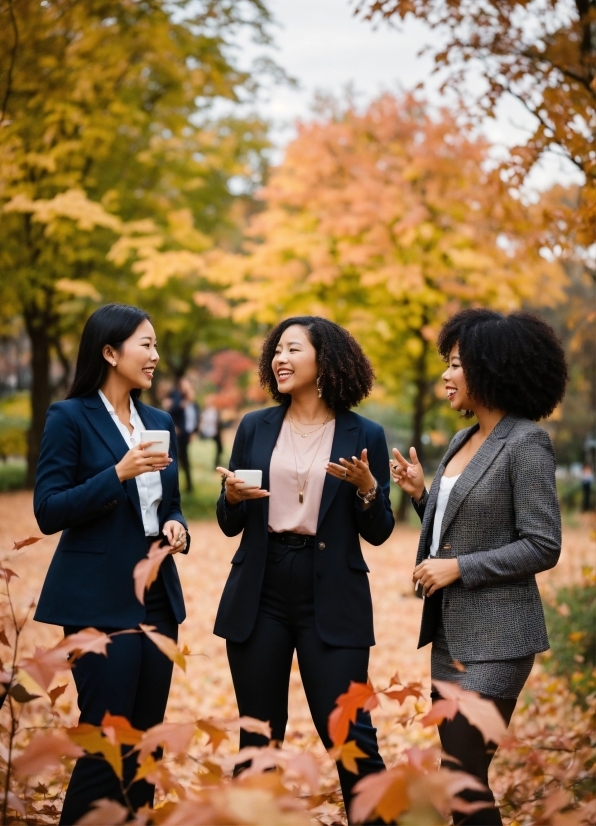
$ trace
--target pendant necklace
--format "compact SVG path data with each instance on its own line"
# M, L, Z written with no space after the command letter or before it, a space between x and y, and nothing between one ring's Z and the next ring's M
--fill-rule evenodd
M317 432L319 429L324 428L329 418L326 418L326 420L312 431L308 432L303 432L299 430L295 423L295 421L288 411L288 417L290 421L291 428L293 432L301 436L303 439Z
M298 482L299 492L298 500L300 504L304 504L304 494L310 472L321 445L327 423L331 417L329 413L323 424L320 428L322 432L315 452L307 471L306 475L303 481L301 481L298 471L296 450L292 433L294 432L290 425L290 433L292 444L295 462L296 477Z

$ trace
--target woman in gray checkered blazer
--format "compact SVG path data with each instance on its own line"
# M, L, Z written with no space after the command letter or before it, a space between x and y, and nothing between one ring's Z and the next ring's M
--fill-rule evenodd
M518 697L531 670L536 654L549 648L542 606L534 575L557 564L560 551L561 527L555 480L555 458L550 436L533 422L549 415L563 397L568 374L564 352L553 330L538 317L520 312L505 316L487 309L466 309L445 323L438 339L438 350L449 365L442 376L451 408L478 419L476 424L455 434L428 491L425 487L423 470L412 447L408 463L396 449L392 470L393 480L412 497L412 502L423 523L413 579L425 597L419 647L432 642L431 676L433 680L452 681L493 701L508 724ZM457 760L442 765L476 775L487 787L487 793L462 793L467 800L486 800L488 806L472 814L453 812L454 824L490 826L503 823L488 786L488 769L496 745L485 745L482 736L460 713L451 721L445 720L438 728L444 752Z

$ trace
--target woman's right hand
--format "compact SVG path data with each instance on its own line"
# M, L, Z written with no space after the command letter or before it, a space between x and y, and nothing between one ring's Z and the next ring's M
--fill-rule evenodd
M141 442L135 447L130 449L115 467L118 477L121 482L134 478L146 472L152 472L165 470L173 460L169 457L167 453L148 453L144 450L156 442Z
M233 472L223 467L218 467L215 469L225 477L225 497L227 502L231 505L236 505L243 501L253 499L264 498L270 496L269 492L257 487L248 487L244 488L238 487L244 484L243 480L237 478Z
M390 461L391 475L396 484L416 501L421 498L425 490L424 475L423 469L418 459L415 447L410 447L410 456L411 462L407 461L395 447L392 451L396 461Z

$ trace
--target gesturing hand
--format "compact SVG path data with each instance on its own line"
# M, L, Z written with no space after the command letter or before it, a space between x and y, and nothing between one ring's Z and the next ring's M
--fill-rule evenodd
M363 449L359 460L355 455L349 460L342 458L338 459L340 464L329 462L326 467L326 471L331 475L355 485L359 489L360 493L364 494L372 489L375 484L375 480L369 468L367 453L367 449Z
M142 442L135 447L130 449L115 467L118 477L121 482L138 476L144 473L165 470L173 460L169 457L167 453L148 453L144 450L156 442Z
M416 449L411 446L410 451L411 462L408 462L396 448L392 450L396 461L390 461L391 474L393 481L417 502L421 497L425 491L424 474L423 469L418 459Z
M215 469L225 477L225 497L228 503L232 505L238 504L242 501L267 497L271 494L267 491L257 487L239 487L245 484L242 480L236 477L232 471L222 467L218 467Z

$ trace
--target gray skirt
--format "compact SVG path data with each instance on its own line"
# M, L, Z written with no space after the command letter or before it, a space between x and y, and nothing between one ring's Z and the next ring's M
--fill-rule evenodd
M466 671L461 671L456 668L449 650L442 622L437 627L432 641L431 664L431 680L439 680L458 683L463 689L477 692L492 697L507 699L517 699L531 671L535 658L534 654L510 660L462 663Z

